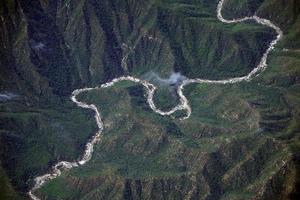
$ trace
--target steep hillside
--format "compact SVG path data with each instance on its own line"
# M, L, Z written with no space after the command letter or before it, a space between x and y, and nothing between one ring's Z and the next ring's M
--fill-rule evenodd
M28 199L26 193L33 184L32 178L47 172L58 160L76 160L81 156L86 142L97 129L92 111L85 111L72 103L69 98L73 89L85 86L95 86L124 74L131 75L152 81L153 74L165 80L175 72L190 78L219 79L245 75L255 67L270 41L275 37L274 31L254 22L234 24L224 24L215 17L218 0L181 1L157 0L138 1L134 0L74 0L70 1L46 0L1 0L0 5L0 68L0 199ZM46 199L296 199L299 194L299 143L300 100L299 93L300 67L300 3L296 0L225 0L224 17L228 19L256 14L272 21L284 30L284 36L268 59L268 68L260 76L249 82L232 85L191 84L184 91L192 107L192 116L183 122L177 119L184 113L176 112L172 118L159 116L150 109L144 96L144 89L138 85L122 82L114 87L82 94L80 100L96 104L103 117L105 127L103 140L96 145L93 159L86 165L66 172L60 177L48 183L36 194ZM154 99L160 109L168 109L177 104L176 85L171 86L154 81L159 87Z
M262 100L253 97L257 90L260 90L260 98L269 95L266 88L259 86L253 88L250 84L242 85L242 90L225 86L212 88L200 86L189 90L190 96L194 110L190 119L183 121L169 119L150 112L143 95L143 90L138 86L121 83L112 89L95 90L84 95L82 100L89 103L97 103L101 109L104 122L104 136L101 142L96 147L93 159L82 167L66 172L60 177L48 183L38 194L45 199L150 199L204 199L261 198L269 195L276 198L281 196L287 195L293 190L295 166L293 162L293 154L285 143L274 138L276 132L281 132L289 124L290 118L289 114L280 117L283 126L277 127L262 116L267 114L270 109L289 113L281 99L280 93L273 102L264 100L266 104L256 108L252 106ZM267 192L269 181L274 181L273 187L276 191ZM238 92L240 97L231 95ZM288 189L284 186L288 179ZM272 108L276 105L280 105L280 108ZM248 96L252 96L252 103ZM286 195L283 191L287 191Z

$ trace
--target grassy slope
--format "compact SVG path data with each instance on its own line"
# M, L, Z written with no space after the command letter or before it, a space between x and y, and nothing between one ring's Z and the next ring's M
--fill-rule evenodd
M78 193L73 194L56 189L67 183L71 185L67 191L76 191L76 185L72 185L72 179L82 179L88 182L98 177L115 176L130 178L165 177L176 176L182 172L193 171L192 164L188 165L186 170L182 171L176 167L179 163L173 160L171 166L165 166L167 158L172 160L175 154L168 154L175 151L180 158L180 149L184 147L186 151L217 152L228 142L230 146L233 141L237 141L236 145L248 144L244 141L248 138L255 141L256 145L249 148L244 157L234 160L229 169L224 172L222 181L226 191L223 195L223 199L247 199L255 196L262 186L267 185L269 178L281 173L280 160L290 160L295 148L289 148L299 144L298 138L299 128L298 124L299 118L299 88L297 80L299 76L299 51L288 44L291 39L300 39L290 32L278 46L280 47L273 52L269 60L269 68L258 78L248 83L225 86L201 85L192 85L186 88L185 92L191 102L193 113L190 119L184 122L174 121L180 132L173 128L166 132L160 129L173 121L169 119L164 119L148 111L145 101L141 95L141 89L124 86L122 90L118 87L106 93L94 91L87 97L89 102L96 102L103 114L105 124L109 124L104 131L103 143L96 147L95 156L92 161L82 168L70 171L47 185L41 192L53 198L62 197L71 197L76 198L86 194ZM144 146L149 130L155 136L158 129L160 134L167 134L168 141L174 141L163 144L163 148L152 155ZM289 173L284 180L292 189L286 191L291 192L296 179L289 179ZM269 151L263 147L269 147L269 138L275 139L274 149ZM281 48L289 48L289 52L283 52ZM258 158L261 154L266 154L266 158ZM250 160L254 157L259 166ZM104 186L99 186L98 194L100 193ZM156 142L159 137L157 136L151 140ZM88 193L93 193L90 189L86 189ZM130 95L130 90L136 91ZM246 171L249 166L252 171ZM172 145L173 142L180 145ZM145 159L139 155L144 155Z
M278 49L270 58L270 66L266 72L254 82L231 87L224 87L204 85L194 86L187 88L186 92L191 100L194 115L186 122L180 125L180 131L176 131L170 138L174 143L179 145L168 146L169 152L177 152L183 146L188 149L195 149L200 152L216 152L221 144L236 140L244 141L243 138L252 137L253 132L259 126L265 128L267 137L282 137L284 141L297 146L297 135L299 131L299 87L296 78L299 74L299 61L298 42L299 37L297 23L287 32L284 41L280 44L280 48L290 48L289 52L283 52ZM95 162L91 163L91 167L75 170L70 172L72 176L85 176L90 177L117 174L122 177L173 176L181 173L185 166L172 160L167 167L163 165L158 169L155 163L165 159L162 155L169 155L164 151L146 160L135 154L148 152L153 149L143 149L144 139L150 137L150 141L155 141L159 138L151 138L150 133L146 136L139 134L145 130L149 132L159 124L163 127L168 123L175 124L169 119L163 119L148 111L143 110L146 106L138 88L134 88L130 93L127 88L124 92L119 91L127 101L135 101L124 105L116 100L122 111L123 116L136 110L137 115L131 114L128 121L118 121L120 116L109 116L109 111L117 115L120 110L105 110L107 104L114 105L111 100L118 96L114 93L108 94L102 104L98 100L103 94L95 94L93 102L97 101L105 117L111 117L111 122L116 120L125 127L113 127L119 132L112 131L106 134L108 144L117 145L113 142L121 137L121 142L125 142L128 146L129 152L123 152L124 148L116 149L111 153L112 146L108 146L105 152L99 154ZM53 105L46 109L34 108L33 112L39 112L38 116L32 116L32 111L20 109L17 113L6 110L1 115L5 120L22 121L17 129L27 130L29 133L20 133L16 129L12 132L23 137L31 135L29 142L22 146L21 153L17 151L17 167L10 173L15 176L15 180L23 182L17 185L24 187L24 182L38 170L46 171L50 162L58 158L75 159L82 148L78 148L94 130L95 126L91 113L81 116L82 109L76 108L77 112L69 112L76 107L67 106L61 111L57 109L57 105ZM210 28L214 32L215 30L224 31L223 25L215 20L215 5L211 4L202 8L207 13L198 13L200 9L186 4L174 4L174 8L179 15L188 16L189 25L197 27L203 24L203 29ZM72 192L76 196L76 187L66 190L63 186L67 185L65 176L52 182L43 191L55 198L59 195L63 198L68 197ZM192 38L185 46L186 50L184 55L189 55L194 49L197 54L188 57L187 61L194 63L193 59L200 53L207 54L209 52L201 52L201 45L192 45L198 39L193 37L195 30L187 30L187 37ZM236 25L227 27L228 34L248 34L249 30L266 31L255 25L249 24L244 26ZM69 134L66 138L61 138L61 128L52 126L54 125L46 119L53 119L59 123L63 123ZM24 127L27 121L36 118L41 118L37 123L42 125L42 129L36 129L32 130L31 125ZM132 130L132 141L127 142L122 136L128 129ZM241 190L233 190L229 195L233 194L237 197L241 195L249 195L249 192ZM279 115L283 128L278 131L275 126ZM11 129L1 132L1 137L9 137ZM105 168L98 170L105 164L96 162L106 158ZM258 108L252 108L247 103L259 104ZM137 130L131 124L142 124ZM202 73L209 76L211 68ZM288 110L292 110L292 116L285 115ZM155 127L143 127L147 124L155 124ZM48 143L54 146L49 153ZM250 44L256 48L256 43L251 40ZM199 132L194 130L208 130L201 133L199 138ZM99 144L98 150L102 151L104 147ZM89 124L81 124L80 122L88 120ZM199 24L195 18L203 18ZM76 136L70 142L70 135L74 136L75 132ZM135 91L139 93L139 98L135 97ZM220 71L216 70L221 74L229 68ZM44 158L36 163L36 158ZM181 168L177 168L174 164L180 164ZM205 59L214 58L213 54ZM116 138L111 138L109 134L113 134ZM216 44L211 49L217 49ZM269 96L276 96L270 100ZM257 116L264 116L262 120ZM133 73L140 74L139 70ZM65 146L69 147L66 153ZM179 45L183 42L179 39ZM162 103L166 100L162 97ZM16 107L14 104L8 107ZM74 139L78 144L74 145ZM282 158L278 156L275 160ZM172 169L170 174L166 173ZM6 144L10 148L15 148ZM214 35L212 39L218 36ZM133 148L138 147L142 149Z
M0 140L2 165L6 169L9 176L13 181L13 185L20 191L25 192L32 183L31 178L47 171L52 164L58 160L73 160L78 158L82 151L86 140L95 132L96 128L94 123L94 119L91 115L91 112L85 112L78 108L70 102L70 103L58 105L48 105L48 107L39 108L33 107L25 109L21 99L8 103L2 103L0 116L5 128L1 130Z
M215 139L203 138L196 139L189 135L188 131L178 121L175 123L170 119L161 117L151 112L146 104L140 87L131 86L131 87L124 86L121 88L117 86L116 88L90 92L87 96L85 101L90 102L96 102L102 113L104 119L105 127L104 136L101 144L95 147L95 153L92 161L83 167L69 171L66 175L87 181L91 181L97 177L116 175L129 178L172 177L187 172L204 164L200 161L197 163L192 163L189 165L182 163L184 154L180 155L181 159L176 158L181 149L189 149L193 155L196 151L199 154L216 150ZM61 198L71 195L74 198L82 198L86 194L78 193L68 193L73 190L80 189L70 183L67 191L56 190L69 179L64 176L49 183L42 191L47 193L50 199ZM219 145L226 137L225 136L220 139Z
M141 88L119 83L118 87L101 91L94 91L86 95L89 102L96 102L103 114L104 122L107 126L104 132L104 137L101 144L96 146L95 155L91 162L81 168L73 170L48 184L41 192L48 194L50 199L60 198L78 198L85 194L80 193L77 186L72 184L72 179L91 181L97 177L116 176L131 178L146 179L150 177L170 177L193 171L195 167L202 164L189 163L190 165L183 165L183 172L177 166L181 164L172 159L176 157L172 152L180 153L181 148L185 147L186 151L207 153L216 152L220 149L224 148L224 144L237 141L237 145L247 144L247 138L252 138L256 145L250 148L245 157L233 161L233 165L223 176L223 183L227 191L224 195L224 199L241 198L249 198L254 196L259 189L266 183L269 178L278 172L280 168L274 168L274 162L279 164L281 160L290 160L291 153L286 146L279 154L277 150L268 151L264 148L269 137L278 139L277 143L282 144L281 138L299 131L299 127L295 127L295 116L289 116L290 109L284 100L285 96L281 88L275 86L262 84L272 74L278 76L282 74L271 72L278 67L274 66L271 71L266 71L259 79L249 83L228 86L192 85L187 88L186 92L190 100L193 110L191 118L184 122L174 122L180 131L173 128L166 131L160 129L173 121L149 112L141 93ZM150 156L145 146L145 138L150 137L152 142L159 140L161 134L168 138L166 144L162 144L163 148ZM266 153L266 158L256 158L260 165L251 164L249 158L258 156ZM251 166L257 172L249 171L252 176L239 174ZM208 130L213 127L212 131L203 132L199 135L197 130L201 130L203 126ZM64 184L68 184L68 190L59 190ZM280 121L284 123L282 127L275 127ZM298 104L297 98L293 97L292 102ZM136 91L130 97L130 90ZM247 183L243 187L240 181ZM294 144L293 139L287 143ZM236 180L238 176L243 180ZM96 193L101 191L100 186ZM294 178L289 184L293 184ZM243 166L247 167L240 171ZM87 189L88 194L92 191ZM177 145L172 145L173 141ZM275 144L274 149L278 148Z
M7 199L16 200L21 199L20 197L14 189L10 181L2 167L0 169L0 199Z
M216 9L217 1L200 1L196 3L183 3L180 1L163 1L159 7L157 23L160 29L168 39L173 53L175 57L175 69L181 72L188 77L198 77L216 79L243 75L250 71L257 62L265 48L265 44L267 44L273 36L273 32L267 28L253 23L233 24L227 25L219 21L216 16Z

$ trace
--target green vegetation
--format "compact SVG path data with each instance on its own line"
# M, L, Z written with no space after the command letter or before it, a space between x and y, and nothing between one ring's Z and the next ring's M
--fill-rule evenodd
M269 60L269 68L259 77L252 81L233 85L192 84L185 88L185 93L189 100L192 108L192 115L188 120L182 121L160 116L150 111L143 94L143 87L120 83L115 87L90 92L79 97L84 101L97 104L102 113L105 126L101 143L95 147L94 157L87 165L70 171L49 183L40 191L42 195L54 198L64 196L72 199L96 196L110 188L119 186L126 187L125 180L141 180L147 185L151 185L154 179L162 180L167 179L177 186L181 183L174 182L178 177L198 173L203 174L207 179L207 187L220 185L226 191L222 195L216 188L215 195L223 199L248 199L258 195L269 195L260 189L267 185L270 179L291 180L287 184L293 186L295 179L288 179L293 173L281 177L282 162L291 163L294 150L286 148L289 144L289 138L293 138L299 131L298 121L299 117L299 100L295 78L300 73L297 68L299 56L298 52L292 50L285 52L278 48L271 56ZM260 38L256 34L260 32L263 36L269 31L255 24L243 24L224 26L221 22L214 22L213 15L200 20L204 21L203 30L207 31L206 21L210 27L219 26L220 31L243 38L243 32L246 36L242 41L253 45L253 52L257 52L258 47L256 42L251 41L251 35L255 38ZM197 39L189 40L191 46L179 40L177 34L167 34L170 43L178 49L172 53L180 52L183 44L195 54L190 56L187 60L201 57L201 52L204 48L197 44ZM57 194L55 187L65 181L69 182L72 190L79 190L80 186L71 183L75 179L94 185L75 196L67 192ZM170 108L175 102L168 92L169 88L160 88L156 94L155 99L158 106L162 108ZM181 17L185 17L194 8L191 4L173 4L169 7L164 4L160 4L162 13L164 9L177 13ZM102 198L112 197L117 199L120 191L114 193L102 194ZM208 60L216 57L210 49L219 49L214 47L206 49L211 55L207 55ZM229 68L224 69L216 69L221 78ZM194 22L195 27L201 27L195 17L186 19ZM278 45L282 48L287 44L288 36ZM208 72L202 72L205 78L210 77ZM175 54L175 59L182 59L179 54ZM160 27L164 33L169 33L164 27ZM198 31L188 30L194 35ZM146 191L142 194L155 195ZM186 195L184 188L180 193ZM233 66L232 72L238 72ZM197 73L192 71L193 75L197 77ZM165 17L162 21L169 21ZM203 70L203 66L196 69ZM265 44L269 41L264 38ZM213 28L209 33L215 32ZM133 187L131 192L136 192ZM219 40L214 44L220 44ZM168 191L169 196L173 193ZM211 35L212 38L219 37Z
M218 152L223 152L228 148L235 152L236 146L245 145L246 150L238 158L234 157L225 162L228 169L222 172L227 181L234 181L235 185L229 182L224 199L240 199L252 197L269 178L276 175L276 170L272 167L274 163L279 163L283 160L288 163L291 153L286 149L282 151L281 137L289 132L290 123L294 127L290 109L287 105L284 88L274 85L261 84L262 81L267 81L271 74L280 76L280 72L276 71L276 66L272 65L271 70L265 72L260 78L248 83L243 83L235 85L226 85L194 84L187 87L185 91L193 109L192 115L188 120L180 121L162 117L148 110L142 87L121 82L115 87L93 91L83 94L80 98L84 102L96 103L103 116L105 127L101 143L95 147L94 157L87 165L71 171L65 175L51 182L41 190L42 194L52 196L57 198L68 193L60 193L55 196L56 190L51 188L63 181L76 179L94 182L96 177L120 177L117 179L138 179L147 180L154 177L161 178L165 177L169 178L191 173L200 166L205 166L208 160L197 161L190 161L191 157L198 155L199 160L201 154L212 155ZM253 169L256 173L250 171L244 175L238 173L246 172L242 167ZM246 178L242 183L236 180L237 177ZM76 197L72 195L74 199L86 194L76 193ZM270 137L276 138L276 143L271 142ZM79 190L75 185L71 190ZM91 188L87 190L91 192L95 190ZM292 102L299 102L293 99ZM264 154L264 158L259 157Z
M252 22L237 24L224 24L216 19L216 8L218 0L183 1L179 0L115 1L87 1L69 2L68 6L46 2L42 5L18 3L12 0L5 0L0 3L1 30L0 43L4 48L0 48L0 92L12 91L20 95L16 99L0 102L0 199L25 199L25 193L32 184L32 178L48 171L57 160L76 160L81 156L86 142L97 129L92 111L79 108L66 97L73 88L98 85L123 73L144 78L152 71L165 78L175 71L192 78L218 79L245 75L254 67L274 35L272 30ZM224 12L226 19L256 13L273 21L283 29L285 35L268 59L269 66L261 75L250 82L228 85L192 84L186 87L184 91L193 111L191 117L183 122L178 119L186 113L180 111L169 117L163 117L151 111L144 95L144 87L124 80L110 88L95 90L81 94L78 98L82 101L95 104L101 113L104 123L104 130L101 142L96 145L92 160L85 165L65 172L60 177L49 182L37 192L39 196L49 199L248 199L255 197L264 199L287 198L296 192L296 185L299 181L299 166L300 96L299 92L300 58L299 3L291 0L243 0L227 0ZM158 88L154 99L157 106L163 110L170 108L179 103L169 86ZM122 42L132 48L127 61L128 72L120 68L122 56L128 51L122 51ZM36 48L39 42L47 46L43 50ZM36 20L36 14L45 20Z
M174 106L178 105L179 101L178 96L176 92L176 88L175 87L165 86L159 86L154 95L154 101L155 105L159 105L160 106L159 109L164 110L169 110L173 108Z
M7 176L4 170L0 166L0 180L1 184L0 191L0 199L6 199L17 200L21 199L20 197L14 189L12 185L11 186L11 182Z
M181 72L188 77L193 78L198 77L212 79L219 79L245 75L258 64L259 59L269 43L274 36L274 32L270 29L250 22L239 24L225 24L219 21L216 16L216 3L212 2L208 4L205 0L194 4L191 3L188 8L192 7L196 10L200 3L199 12L209 12L210 16L203 16L191 17L184 11L184 16L179 10L187 8L181 4L181 1L172 1L171 6L167 4L158 8L157 24L160 30L168 40L175 59L175 69ZM177 9L169 9L175 7Z
M5 128L1 132L0 137L2 165L9 169L8 174L13 181L13 184L23 191L28 190L28 180L50 169L51 165L59 160L76 160L83 150L85 142L96 131L96 127L92 113L83 111L70 102L66 104L56 105L40 108L31 107L23 111L23 105L19 102L11 102L1 106L1 123L5 124Z

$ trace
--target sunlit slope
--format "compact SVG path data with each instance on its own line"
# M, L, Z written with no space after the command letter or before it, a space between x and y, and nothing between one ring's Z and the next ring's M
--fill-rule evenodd
M73 160L82 155L83 145L96 128L92 113L62 102L70 102L68 96L72 89L86 85L96 85L118 75L120 70L122 42L137 48L129 54L128 65L129 74L141 76L152 70L167 77L175 69L191 77L220 78L245 73L253 68L264 46L263 39L272 39L272 32L264 27L253 24L224 25L216 19L216 1L181 2L117 1L113 5L104 0L108 13L101 16L95 2L81 0L68 4L44 4L39 8L27 3L28 8L56 20L59 30L49 38L44 33L54 26L46 26L23 13L24 5L14 4L10 1L2 1L9 9L0 13L7 23L1 22L1 47L1 66L1 90L12 90L22 95L16 103L1 103L1 134L0 146L2 165L9 178L0 182L1 188L6 188L4 196L11 195L10 184L24 195L32 183L28 178L44 173L58 160ZM98 145L95 160L81 169L73 170L51 183L41 191L42 195L55 199L59 196L64 199L80 197L88 199L146 197L175 199L189 194L193 197L235 199L247 199L257 194L269 199L285 199L295 185L297 177L295 168L299 147L299 36L299 9L297 1L265 0L261 5L259 1L253 1L259 8L258 14L275 22L284 30L284 38L268 59L269 68L253 82L232 86L192 85L185 91L194 109L191 118L185 122L162 118L148 110L141 89L126 85L118 91L108 92L105 101L102 91L92 95L90 101L98 104L107 122L109 117L119 123L112 126L115 130L106 130L103 142ZM244 9L243 1L227 0L233 3L225 7L225 18L241 16L253 10L240 13L240 8ZM162 90L156 97L159 108L168 108L171 96ZM46 44L56 41L50 47L56 54L46 54L33 48L37 44L32 40ZM60 64L72 68L72 73L62 73L56 67ZM28 32L29 22L45 29ZM112 20L111 27L103 26L103 17ZM68 97L57 101L53 94L63 94ZM110 101L116 99L116 95L123 97L127 107L118 98L113 105ZM117 36L112 40L106 39L111 30ZM63 82L68 76L72 76L72 82ZM57 36L66 43L57 42ZM119 111L114 106L125 107ZM122 113L120 119L116 116L118 112ZM226 7L232 10L226 13ZM161 138L167 138L168 144ZM256 193L260 187L262 193ZM54 70L53 75L48 69ZM135 131L133 124L138 126Z
M233 198L272 197L282 194L287 179L294 174L295 166L292 161L292 152L284 142L276 138L284 136L291 120L290 112L282 98L284 98L278 89L261 86L257 83L248 83L236 86L211 86L207 85L191 86L187 89L188 96L194 109L192 117L184 121L174 120L170 118L163 118L156 114L150 112L144 97L142 87L120 82L113 88L97 90L83 94L80 100L89 103L96 103L102 114L104 121L104 135L101 143L97 145L92 160L83 167L66 172L63 176L51 181L40 191L40 195L52 199L62 198L69 199L108 199L152 198L159 199L177 199L190 196L196 198ZM276 127L268 117L275 119L280 118L283 122L282 127ZM269 187L270 181L276 181L275 187L280 192L264 190ZM282 116L273 116L271 110L282 113ZM271 93L275 95L271 99L267 98ZM293 184L293 178L289 184Z
M192 85L186 89L186 94L190 101L193 111L191 118L185 121L180 121L162 118L155 114L148 113L148 109L140 87L123 84L110 89L112 91L93 91L82 99L98 105L103 114L105 126L103 140L96 148L95 156L90 163L84 167L66 173L61 177L49 183L40 191L42 196L52 199L60 197L68 199L75 199L79 197L83 199L133 199L177 199L190 197L198 199L250 199L254 197L265 199L282 199L293 198L289 194L294 191L297 180L296 172L299 167L296 159L299 148L299 92L299 50L289 45L289 37L285 36L283 41L270 57L269 61L269 68L258 78L251 82L228 86ZM170 121L172 125L171 131L168 127Z
M250 72L258 63L258 59L265 50L267 46L274 36L272 30L257 24L253 22L233 24L227 25L219 21L216 16L216 2L209 2L202 1L198 3L184 3L173 1L162 3L159 8L157 20L161 31L163 32L170 42L170 46L175 57L175 70L180 71L185 75L192 78L196 77L201 78L215 79L226 78L244 75Z

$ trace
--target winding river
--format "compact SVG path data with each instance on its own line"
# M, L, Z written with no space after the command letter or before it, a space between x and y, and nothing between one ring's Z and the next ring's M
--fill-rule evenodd
M34 180L34 185L28 193L31 199L36 200L40 200L40 198L35 195L34 192L43 186L47 182L61 175L62 171L83 165L91 159L93 152L94 145L100 140L103 129L103 124L100 113L94 104L89 105L83 102L78 101L76 98L80 93L92 90L110 87L114 85L115 83L126 80L141 84L145 87L148 103L153 111L161 115L170 115L179 110L186 110L187 114L181 120L189 118L191 114L192 110L189 104L188 99L184 96L183 91L185 86L192 83L200 83L223 84L232 84L244 81L249 81L260 74L267 66L267 58L269 54L274 48L274 47L281 38L283 33L279 27L274 24L269 20L255 16L247 17L229 20L223 18L222 13L221 13L225 0L220 0L217 7L217 16L220 21L227 24L244 22L245 21L255 21L258 23L271 28L275 30L277 34L276 38L271 42L261 58L259 64L248 74L244 76L221 80L195 79L185 79L177 89L177 91L180 101L178 105L168 111L162 111L155 106L153 99L154 94L157 87L145 80L143 80L130 76L122 76L100 86L92 88L85 88L74 90L70 99L80 107L93 110L95 113L95 118L98 128L97 132L86 144L84 153L80 160L72 162L62 161L59 162L53 166L51 172L41 176L36 177ZM125 54L122 60L122 67L127 69L127 59L129 54ZM124 49L128 48L124 43Z

